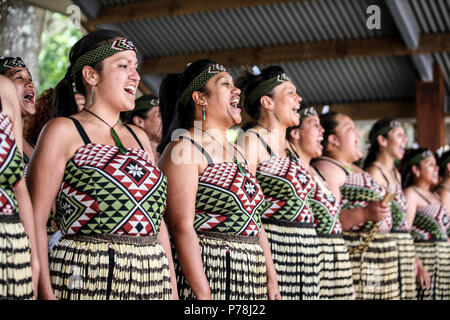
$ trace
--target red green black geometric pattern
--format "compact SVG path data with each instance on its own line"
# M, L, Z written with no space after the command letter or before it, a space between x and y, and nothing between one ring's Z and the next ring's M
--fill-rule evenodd
M402 188L400 184L395 184L395 197L392 199L390 209L391 209L392 217L393 221L392 230L396 230L409 231L410 229L409 225L406 218L407 205L407 201L404 193Z
M146 152L139 149L127 148L127 154L121 154L116 146L96 144L87 144L79 149L67 164L62 185L58 194L56 219L62 230L63 234L81 234L104 233L124 235L143 236L158 234L162 216L165 211L167 179L150 161Z
M263 212L263 218L301 222L306 223L313 223L314 219L310 206L310 199L314 192L316 183L312 177L300 161L296 162L292 161L289 157L273 156L257 166L256 177L261 186L266 200L271 205Z
M241 164L247 175L243 175L238 169L237 165L233 162L223 162L209 165L199 177L198 189L196 197L196 213L194 223L195 230L200 231L213 231L236 235L259 237L261 223L260 218L261 213L264 209L264 196L255 178L251 174L246 163Z
M317 183L315 191L313 195L310 199L310 207L313 213L314 219L314 224L317 233L324 234L342 234L342 228L341 224L339 220L340 210L340 203L336 201L336 199L332 193L328 189L324 190L321 188L326 188L323 181Z
M18 204L13 191L13 188L22 177L23 176L24 166L23 160L16 144L12 129L12 125L10 119L4 112L0 111L0 215L11 215L18 214Z
M364 171L364 172L353 173L347 176L344 185L340 188L342 199L342 205L341 210L358 208L359 207L366 207L371 201L381 201L386 194L386 190L379 185L372 177L370 174ZM391 212L382 220L379 223L378 231L389 231L392 227L392 215ZM369 231L373 223L371 220L370 222L362 223L352 228L353 231Z
M448 212L443 205L436 203L432 203L425 206L421 207L417 209L412 228L411 233L415 240L447 240L448 234L450 227L450 216Z

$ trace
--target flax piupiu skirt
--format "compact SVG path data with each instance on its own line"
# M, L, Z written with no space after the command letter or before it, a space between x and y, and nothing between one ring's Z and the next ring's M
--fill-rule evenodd
M60 299L86 300L170 300L172 296L172 290L168 260L162 247L157 241L156 236L147 236L143 237L105 234L101 235L79 235L63 237L49 254L49 261L51 281L55 296Z
M319 267L320 269L317 235L313 224L295 222L279 221L272 219L263 219L263 224L270 246L273 260L277 274L278 284L282 299L291 300L310 300L319 299Z
M216 232L197 232L204 271L210 285L211 297L212 300L267 300L267 283L265 261L265 257L262 249L258 243L258 237L238 236ZM173 249L175 272L177 276L177 281L179 296L180 300L192 300L196 299L195 295L183 273L179 262L177 253Z
M346 243L342 236L343 235L328 235L318 234L319 262L320 262L319 283L319 299L336 300L354 300L354 295L352 273L352 266Z
M18 215L7 216L2 214L0 217L0 300L7 299L16 300L28 300L33 299L33 289L31 263L31 252L29 239L21 222Z
M392 236L396 242L398 250L398 264L399 280L400 300L413 300L417 299L416 283L415 276L415 248L413 239L411 235L408 231L391 231Z
M419 241L415 241L416 252L430 276L431 280L431 285L430 290L417 287L418 295L418 299L423 300L446 300L450 299L450 244L446 241Z
M356 299L380 299L384 300L400 298L398 274L398 252L397 245L391 234L377 232L365 251L352 253L353 250L361 245L368 236L368 232L362 231L357 232L344 232L343 234L349 251L352 264L352 268L353 282L356 294Z

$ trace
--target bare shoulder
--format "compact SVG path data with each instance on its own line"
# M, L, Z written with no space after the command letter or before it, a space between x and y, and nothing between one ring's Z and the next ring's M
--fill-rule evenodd
M191 141L184 139L180 138L179 140L170 142L166 147L162 153L159 162L159 166L162 168L166 168L174 166L182 166L184 167L197 164L195 160L199 158L201 163L202 156L201 152L195 148ZM198 152L198 154L195 153Z

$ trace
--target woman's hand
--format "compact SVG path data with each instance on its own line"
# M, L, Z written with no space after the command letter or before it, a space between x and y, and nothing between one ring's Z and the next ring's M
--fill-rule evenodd
M276 279L274 280L268 280L267 285L268 293L268 300L281 300L281 294L278 287L278 283Z
M430 289L431 283L431 279L429 274L426 268L420 263L417 264L416 275L416 280L422 289Z

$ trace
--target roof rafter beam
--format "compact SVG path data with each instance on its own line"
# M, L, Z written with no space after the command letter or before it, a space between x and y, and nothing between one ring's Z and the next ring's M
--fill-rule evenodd
M256 48L250 48L191 54L185 54L145 59L139 71L143 74L155 74L175 72L179 72L185 68L187 63L201 59L208 59L219 62L227 66L257 65L296 61L306 61L326 59L338 59L377 56L402 56L414 54L421 54L435 52L450 52L450 33L436 34L424 35L420 38L418 47L414 49L407 48L401 38L375 38L365 39L332 41L308 43L300 43L287 45Z
M420 31L416 20L409 4L406 0L385 0L386 4L401 35L406 45L410 49L415 49L419 46ZM432 59L430 54L413 54L412 59L413 63L417 70L422 81L427 82L433 82Z
M96 25L150 18L188 14L210 11L266 5L273 4L278 4L284 2L293 2L293 0L238 0L216 1L192 0L153 0L148 1L103 7L99 10L96 18L89 21L90 24Z

